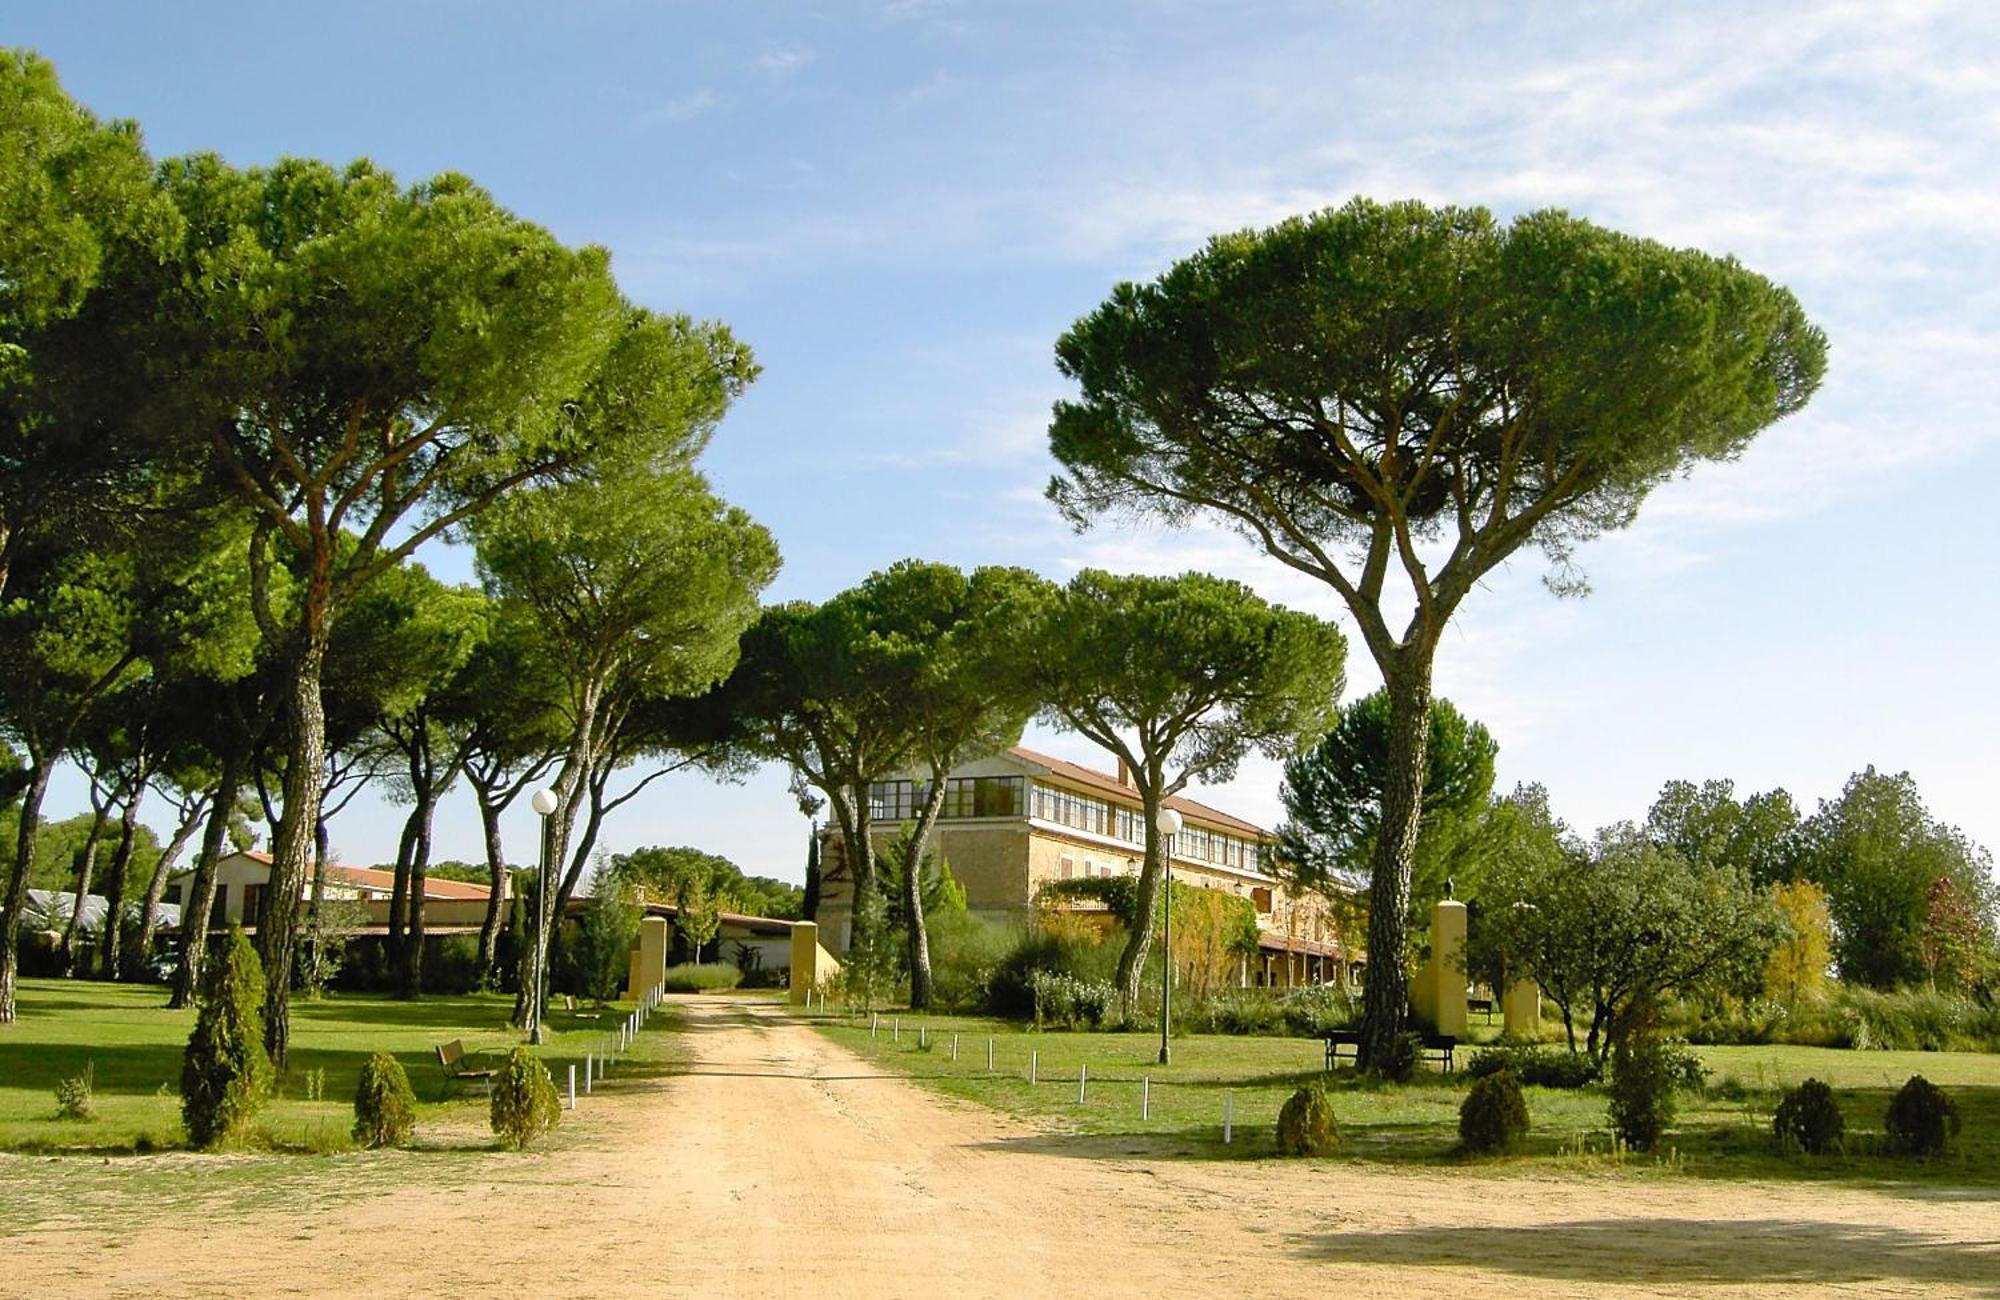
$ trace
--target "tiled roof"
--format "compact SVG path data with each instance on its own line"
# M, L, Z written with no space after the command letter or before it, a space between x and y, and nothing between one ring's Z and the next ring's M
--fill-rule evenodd
M393 891L395 876L393 871L328 863L329 878L358 887L387 892ZM474 883L426 876L424 895L426 899L453 900L487 900L492 893L489 886ZM244 851L239 855L268 866L274 861L267 851Z
M1258 943L1260 951L1302 955L1340 958L1345 956L1345 951L1340 945L1309 940L1270 930L1259 930Z
M1009 751L1015 758L1046 769L1055 775L1120 797L1128 803L1138 804L1138 794L1133 788L1120 782L1116 776L1022 747L1017 746ZM1172 796L1165 800L1165 805L1180 812L1186 817L1208 825L1263 839L1271 838L1270 832L1254 824L1183 796Z

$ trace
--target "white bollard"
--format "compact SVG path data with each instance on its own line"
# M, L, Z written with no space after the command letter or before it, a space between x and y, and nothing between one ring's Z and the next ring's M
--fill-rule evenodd
M870 1031L871 1035L871 1039L877 1036L879 1025L879 1016L875 1013L871 1012Z
M1142 1121L1149 1119L1150 1101L1150 1076L1142 1076L1141 1110Z
M927 1023L920 1026L920 1034L919 1047L924 1050L928 1050L927 1030Z
M593 1086L593 1078L595 1071L595 1051L587 1052L585 1065L584 1082L584 1095L591 1095Z
M568 1064L567 1079L568 1103L566 1108L573 1111L577 1108L576 1066L573 1062Z
M989 1074L994 1071L994 1040L989 1036L987 1047L987 1054L986 1069Z
M1227 1145L1232 1143L1233 1137L1233 1092L1225 1092L1223 1103L1223 1143Z
M959 1034L953 1033L951 1042L950 1059L954 1064L958 1060L959 1042Z
M1087 1072L1087 1063L1079 1065L1078 1092L1078 1104L1084 1104L1086 1100Z
M895 1017L892 1021L892 1043L899 1043L900 1039L900 1019Z
M1032 1085L1037 1082L1038 1062L1038 1051L1031 1050L1031 1055L1027 1081Z

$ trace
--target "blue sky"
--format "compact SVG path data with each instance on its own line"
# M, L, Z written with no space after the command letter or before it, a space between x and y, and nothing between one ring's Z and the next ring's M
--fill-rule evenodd
M1865 764L1914 773L1938 816L1999 845L2000 431L1990 396L2000 385L2000 9L1980 3L1648 4L962 4L933 0L841 5L429 0L320 6L13 1L0 18L0 38L54 58L71 92L105 115L137 117L157 155L211 148L244 165L289 153L374 159L410 179L455 168L567 239L607 244L624 288L647 305L724 319L755 347L766 373L718 434L708 465L721 490L774 529L787 561L772 597L822 598L901 556L1027 564L1060 579L1082 566L1227 572L1288 603L1334 616L1334 600L1221 532L1069 531L1043 501L1054 338L1121 279L1153 275L1209 235L1366 195L1526 209L1555 205L1636 234L1727 253L1792 287L1833 340L1828 384L1806 413L1770 431L1743 457L1662 488L1633 528L1582 550L1594 595L1556 600L1528 555L1468 602L1441 650L1439 687L1499 738L1501 782L1543 781L1560 813L1582 827L1641 814L1666 779L1732 776L1743 790L1785 785L1807 810ZM609 847L693 842L766 874L800 876L804 828L775 771L735 788L671 779L618 814ZM392 857L399 814L364 797L333 826L336 849L350 862ZM1257 761L1210 798L1252 819L1277 820L1276 771ZM440 816L440 857L477 855L477 825L463 796ZM1038 730L1033 743L1095 763L1089 744ZM442 575L470 576L463 555L426 556ZM1371 673L1358 647L1349 677L1365 690ZM80 803L71 781L51 812Z

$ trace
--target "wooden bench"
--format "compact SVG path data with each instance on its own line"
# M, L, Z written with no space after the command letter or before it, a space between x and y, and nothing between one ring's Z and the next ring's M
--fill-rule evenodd
M576 1019L584 1019L593 1020L601 1018L602 1011L579 1011L577 1002L574 996L565 994L563 998L564 1009L567 1014Z
M477 1082L489 1085L499 1072L497 1068L468 1065L469 1058L461 1040L455 1039L435 1047L440 1067L449 1083Z
M1468 996L1467 1003L1469 1011L1483 1013L1486 1023L1490 1024L1495 1007L1494 998L1488 997Z
M1451 1073L1455 1067L1456 1036L1448 1035L1424 1035L1420 1046L1426 1059L1436 1059L1444 1073ZM1342 1048L1353 1048L1352 1056L1358 1059L1359 1031L1332 1031L1325 1036L1325 1069L1330 1072L1335 1069L1342 1056Z

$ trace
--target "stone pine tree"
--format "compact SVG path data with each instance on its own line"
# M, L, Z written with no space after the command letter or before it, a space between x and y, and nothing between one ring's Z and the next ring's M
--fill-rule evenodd
M600 770L618 750L615 725L636 689L657 696L694 696L706 692L729 673L736 659L740 634L757 614L758 593L774 578L780 561L773 538L744 512L717 499L697 473L680 467L663 473L647 470L523 493L500 506L477 526L479 565L490 593L501 602L515 602L539 630L563 692L564 746L552 788L558 801L549 832L549 865L557 870L566 859L573 830ZM524 957L523 984L533 987L533 973L548 960L549 933L539 926ZM532 1033L540 1026L540 1007L524 998L520 1018ZM715 415L727 397L717 381Z
M1043 583L1025 569L986 567L967 574L944 564L904 561L869 577L852 592L875 657L900 664L899 685L881 704L902 734L909 763L927 777L922 801L915 807L905 870L897 877L902 895L889 903L904 919L911 1007L928 1007L932 983L921 864L927 860L933 831L947 799L947 775L961 764L1012 746L1038 704L1031 674L1024 672L1027 636Z
M1298 886L1341 896L1366 887L1373 860L1388 759L1389 701L1379 690L1342 708L1333 729L1310 749L1287 761L1280 796L1288 817L1278 833L1281 873ZM1423 824L1411 897L1413 917L1419 917L1440 896L1454 863L1468 863L1475 855L1466 851L1491 794L1497 746L1483 724L1466 719L1448 700L1432 700L1423 800Z
M1282 759L1327 730L1344 683L1345 641L1336 628L1311 616L1269 604L1240 583L1196 572L1174 577L1120 576L1087 569L1061 589L1050 592L1028 638L1032 683L1045 717L1101 745L1123 761L1142 804L1146 850L1137 888L1134 923L1116 967L1119 989L1128 1006L1135 1002L1158 907L1167 850L1155 824L1164 802L1192 782L1226 782L1252 749Z
M270 912L259 932L268 977L266 1029L275 1058L284 1061L301 888L313 863L326 770L321 680L339 610L428 541L468 522L517 487L573 474L619 453L642 459L685 440L685 424L652 417L748 362L723 329L662 320L621 301L601 248L572 249L508 211L463 176L448 173L410 187L365 161L340 170L302 159L242 172L200 155L167 165L162 181L188 224L187 250L171 278L154 365L173 374L177 392L201 396L183 423L257 522L248 553L260 627L284 666L282 815L274 838ZM286 600L274 599L265 578L282 566L299 575Z
M1802 408L1820 382L1827 345L1790 293L1730 260L1622 235L1554 210L1526 214L1501 225L1486 210L1356 201L1270 228L1220 236L1149 284L1123 284L1057 343L1058 366L1081 390L1055 407L1050 448L1062 467L1049 493L1078 527L1122 514L1220 523L1339 594L1382 676L1391 701L1390 758L1371 886L1363 1064L1384 1056L1404 1022L1407 891L1419 823L1434 661L1446 624L1485 576L1528 545L1551 556L1555 586L1581 590L1571 555L1578 542L1630 523L1652 487L1698 462L1733 457L1765 426Z

